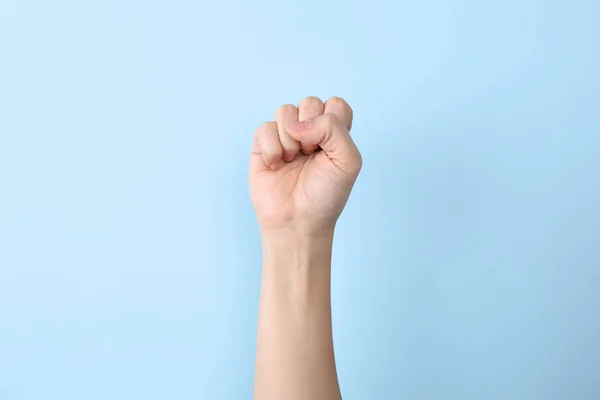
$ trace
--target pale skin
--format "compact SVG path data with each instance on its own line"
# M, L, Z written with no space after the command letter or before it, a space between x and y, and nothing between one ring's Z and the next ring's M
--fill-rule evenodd
M274 121L265 122L255 133L249 169L250 194L257 215L262 239L263 265L259 312L254 400L341 400L335 364L332 335L330 289L332 243L336 222L346 203L362 165L362 158L350 135L353 114L351 108L343 99L334 97L324 102L315 97L307 97L297 105L283 105L275 111Z

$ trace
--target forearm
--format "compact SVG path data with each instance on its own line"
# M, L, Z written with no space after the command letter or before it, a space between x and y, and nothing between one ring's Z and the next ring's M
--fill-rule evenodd
M287 233L263 234L263 269L259 313L256 367L255 400L306 400L341 400L335 366L331 326L330 271L333 230L317 234L305 235Z
M250 193L257 215L263 241L263 271L259 315L255 383L255 400L340 400L341 396L337 379L332 338L330 289L333 228L325 230L321 227L333 227L345 205L362 165L362 158L349 133L352 123L353 110L342 98L332 97L324 103L317 97L306 97L297 106L286 104L276 109L274 121L266 121L255 132L250 159L249 175ZM306 233L317 226L320 233Z

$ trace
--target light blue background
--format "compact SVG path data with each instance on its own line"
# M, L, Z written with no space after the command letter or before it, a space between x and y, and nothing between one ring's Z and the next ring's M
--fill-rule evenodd
M0 400L251 399L261 243L247 193L246 168L252 133L281 103L297 102L305 95L344 96L355 108L355 138L364 155L364 169L337 230L333 276L334 331L340 381L346 399L461 399L588 400L600 398L600 5L593 1L207 1L46 1L2 0L0 7Z

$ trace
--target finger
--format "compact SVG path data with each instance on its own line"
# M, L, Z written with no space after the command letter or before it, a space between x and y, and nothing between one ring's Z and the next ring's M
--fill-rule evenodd
M309 120L323 114L324 110L324 103L317 97L312 96L304 98L299 104L298 109L298 120L301 121ZM303 153L308 155L314 152L318 147L318 145L307 146L307 145L300 143L300 148Z
M254 142L252 152L254 156L260 155L264 164L272 169L277 169L282 157L282 150L276 122L266 122L258 128L254 136Z
M342 171L357 175L362 166L362 158L345 125L338 117L333 114L324 114L307 121L300 121L292 123L288 126L288 131L292 137L299 141L301 145L312 146L317 145L322 148L329 159Z
M298 109L293 105L287 104L278 108L275 113L275 122L277 122L279 139L282 147L282 157L284 161L288 162L293 161L300 148L299 142L292 138L285 128L289 124L298 120Z
M339 97L332 97L325 102L324 109L324 113L336 115L345 126L348 131L350 131L352 127L353 115L353 110L345 100Z

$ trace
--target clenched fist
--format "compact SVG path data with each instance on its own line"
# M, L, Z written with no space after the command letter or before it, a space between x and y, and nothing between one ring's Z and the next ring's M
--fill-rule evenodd
M323 102L317 97L307 97L297 105L283 105L275 113L275 119L260 126L254 136L249 172L250 195L257 214L261 231L265 233L288 231L309 234L332 230L345 205L362 165L362 158L349 133L353 116L352 109L343 99L335 97Z

